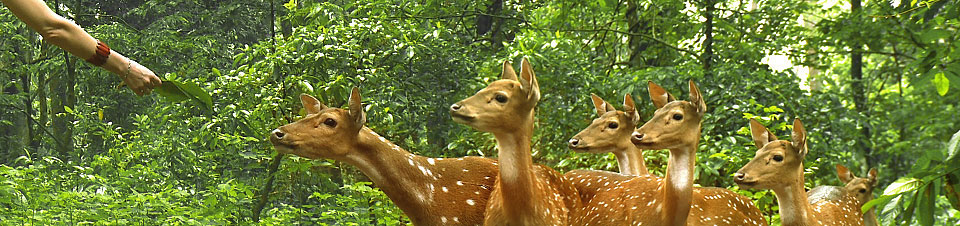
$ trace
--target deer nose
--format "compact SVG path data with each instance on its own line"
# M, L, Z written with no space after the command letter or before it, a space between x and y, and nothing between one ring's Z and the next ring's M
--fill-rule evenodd
M274 129L272 133L273 137L277 139L281 139L283 138L285 134L280 130L278 129Z
M633 143L637 143L641 142L644 136L645 135L636 131L632 133L631 141L632 139Z
M576 138L572 138L574 139L570 139L568 142L569 147L574 148L572 147L576 147L580 142L580 140Z
M453 112L455 112L461 109L462 108L461 105L457 104L453 104L450 106L450 110Z
M744 174L746 173L737 172L736 174L735 172L734 179L736 181L742 181L744 180L746 175Z

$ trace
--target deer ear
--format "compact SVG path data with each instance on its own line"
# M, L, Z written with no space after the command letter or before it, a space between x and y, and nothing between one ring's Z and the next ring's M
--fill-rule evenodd
M355 124L362 127L365 122L365 113L363 107L361 103L361 98L359 89L357 87L353 87L349 100L349 106L350 108L349 113L350 117L354 120Z
M851 181L853 177L849 170L844 166L840 164L836 164L837 173L839 178L843 183L847 183Z
M624 97L623 109L627 116L634 124L635 125L639 123L640 119L640 117L636 109L635 104L633 99L629 93L627 93Z
M517 75L516 72L512 66L510 62L505 60L503 63L502 68L501 79L506 80L511 80L518 81Z
M794 147L797 148L799 153L801 157L806 155L808 151L807 146L806 132L802 123L797 117L794 121L792 138Z
M648 91L651 99L656 108L658 109L662 107L668 103L674 101L675 99L672 94L669 93L664 89L652 81L648 81Z
M701 93L698 88L695 84L693 80L689 80L690 98L690 102L694 104L697 109L698 113L702 114L701 115L705 113L707 109L703 99Z
M523 90L527 92L528 96L528 99L535 103L539 101L540 95L539 86L534 72L527 58L523 58L521 65L520 72L520 82Z
M597 112L598 116L605 114L607 111L607 107L604 105L608 105L603 99L596 95L592 93L591 94L591 98Z
M875 185L877 181L877 176L878 172L876 168L871 168L871 169L868 174L868 178L871 184L871 185Z
M310 95L306 94L301 94L300 97L303 107L307 113L308 114L315 114L328 107L326 107L326 106L314 97Z
M761 148L768 143L773 141L778 140L776 136L772 134L769 130L755 119L750 119L750 126L753 140L757 148Z

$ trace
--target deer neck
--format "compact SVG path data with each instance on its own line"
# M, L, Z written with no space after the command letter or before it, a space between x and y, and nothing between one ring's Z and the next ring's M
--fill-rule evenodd
M365 126L360 132L358 139L358 149L347 156L346 162L357 167L402 210L414 220L425 210L430 206L433 200L433 192L434 186L431 182L436 181L440 173L432 171L429 162L426 157L415 155L403 149L380 136Z
M508 217L514 219L530 214L522 212L528 210L534 210L537 204L532 199L537 198L534 191L536 187L533 175L533 165L531 153L531 141L533 130L533 111L531 110L530 114L516 131L504 133L495 133L499 154L498 160L500 165L500 183L498 185L502 191L503 203L504 212L508 215L512 215L517 217Z
M667 225L684 225L689 211L692 197L693 176L696 159L697 142L690 144L685 144L670 150L669 160L667 166L667 171L664 178L665 182L662 194L664 197L664 212L660 212L666 218Z
M875 208L871 208L863 215L864 225L867 226L878 226L880 225L878 221L876 213ZM861 203L861 205L865 204L866 203Z
M644 175L649 174L647 167L645 165L645 161L642 153L642 149L637 148L636 146L629 142L629 138L624 140L628 141L624 144L620 145L619 151L614 152L616 158L617 158L619 168L621 174L628 175Z
M803 183L804 179L802 170L801 169L796 180L789 183L785 186L774 188L774 192L780 209L781 220L784 226L796 226L807 225L813 219L808 214L811 212L809 208L810 207Z

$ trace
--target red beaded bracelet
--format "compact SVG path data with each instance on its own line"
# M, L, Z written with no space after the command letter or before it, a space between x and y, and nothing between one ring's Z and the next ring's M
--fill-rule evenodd
M109 57L110 53L110 48L104 43L98 40L97 42L97 46L95 55L90 57L91 58L86 59L86 61L94 65L99 66L103 65Z

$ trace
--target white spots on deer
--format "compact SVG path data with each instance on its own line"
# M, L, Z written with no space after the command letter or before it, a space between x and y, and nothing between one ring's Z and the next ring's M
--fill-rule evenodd
M413 159L408 159L408 161L409 165L414 166L415 166Z
M442 223L447 223L448 220L447 219L445 216L441 216L441 219Z
M436 163L434 158L427 158L427 162L431 165L435 165Z
M419 166L417 166L420 171L421 171L423 175L428 176L429 176L428 171L429 170L422 166L417 165Z
M442 186L441 189L443 192L448 192L448 188L446 186Z
M468 205L473 206L476 204L474 200L470 199L467 199L466 202Z
M456 183L458 186L462 186L465 184L463 182L458 180Z

